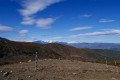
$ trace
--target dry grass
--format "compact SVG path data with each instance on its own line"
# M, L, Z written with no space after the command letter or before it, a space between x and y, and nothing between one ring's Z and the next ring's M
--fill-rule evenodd
M92 63L88 62L74 61L66 60L62 60L50 59L48 60L39 60L38 63L38 67L37 71L35 71L35 67L34 65L35 63L33 62L17 64L8 65L0 66L0 71L3 71L1 72L0 73L0 80L38 80L36 79L41 80L120 80L120 75L119 77L120 73L118 72L120 69L120 68L113 66L108 66L108 69L105 64ZM3 74L3 73L7 72L11 72L11 71L13 72L8 75L9 76L4 77Z

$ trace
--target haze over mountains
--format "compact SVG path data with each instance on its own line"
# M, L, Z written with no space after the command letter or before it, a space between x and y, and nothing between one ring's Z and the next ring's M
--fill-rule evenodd
M77 48L84 48L97 49L102 49L115 50L119 50L120 52L120 44L118 43L71 43L68 45L73 46Z
M96 49L102 49L115 50L120 51L120 43L78 43L80 42L72 43L63 42L55 41L51 42L53 41L48 42L50 41L36 41L33 43L42 44L55 43L67 45L72 46L78 48L83 48Z

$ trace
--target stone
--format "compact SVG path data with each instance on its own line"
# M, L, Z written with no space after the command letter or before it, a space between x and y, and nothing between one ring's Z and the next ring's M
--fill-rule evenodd
M6 72L2 74L4 75L2 76L7 77L10 73L9 72Z

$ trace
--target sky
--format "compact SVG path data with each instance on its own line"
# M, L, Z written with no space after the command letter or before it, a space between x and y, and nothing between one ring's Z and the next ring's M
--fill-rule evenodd
M120 43L120 0L0 0L0 37L3 37L11 40L18 41L23 41L30 42L39 40L48 41L53 41L72 42L79 42L98 43Z

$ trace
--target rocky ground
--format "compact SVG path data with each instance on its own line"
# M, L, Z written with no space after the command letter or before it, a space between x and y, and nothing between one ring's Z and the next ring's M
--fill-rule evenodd
M76 61L66 60L62 60L50 59L48 60L38 60L38 68L39 69L35 70L35 63L33 60L32 62L30 61L27 63L22 62L24 63L15 64L0 66L0 80L120 80L120 68L115 66L107 66L104 64L93 63L87 62Z

